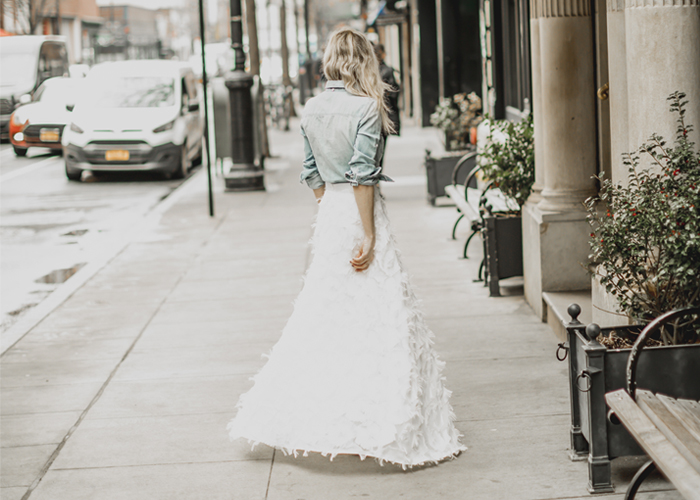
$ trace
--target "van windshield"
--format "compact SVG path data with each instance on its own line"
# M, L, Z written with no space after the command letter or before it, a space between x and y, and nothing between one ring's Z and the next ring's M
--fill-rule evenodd
M28 86L33 88L33 83L36 79L36 58L32 58L30 53L26 53L9 52L9 50L4 50L0 52L0 65L2 68L0 83L4 86L13 86L22 83L27 82Z
M103 76L85 82L91 90L87 100L91 107L104 108L132 108L167 107L175 105L175 84L174 79L165 77L109 77Z

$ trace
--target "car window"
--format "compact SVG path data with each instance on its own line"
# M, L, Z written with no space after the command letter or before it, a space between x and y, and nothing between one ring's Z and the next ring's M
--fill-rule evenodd
M176 105L175 88L174 78L162 77L121 76L113 75L102 75L98 78L88 78L85 84L90 89L85 98L85 104L100 108L132 108L165 107Z
M185 78L181 78L181 107L186 110L186 108L188 105L189 101L189 97L188 86Z
M62 76L68 72L67 59L64 45L56 43L47 42L42 44L40 54L38 72L38 81L41 83L48 78Z

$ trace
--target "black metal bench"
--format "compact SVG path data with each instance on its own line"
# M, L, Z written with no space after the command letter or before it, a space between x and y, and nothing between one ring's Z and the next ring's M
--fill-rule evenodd
M607 393L606 400L611 409L608 417L611 423L616 424L622 423L651 459L637 472L629 486L625 496L625 500L633 499L642 483L657 467L686 500L700 500L700 401L685 399L678 399L644 390L636 390L636 373L640 355L649 336L665 324L686 315L700 314L700 306L672 311L657 318L644 329L635 342L627 361L627 388Z
M445 192L456 205L459 216L453 227L452 234L452 239L456 239L456 228L465 217L471 224L471 232L464 246L463 257L468 258L467 252L469 244L474 236L479 233L484 226L483 220L484 210L488 207L488 212L505 212L512 209L502 192L488 184L483 190L476 189L476 175L482 169L477 163L477 152L471 152L464 155L455 166L452 175L452 184L445 187ZM465 167L470 170L463 184L458 183L460 170Z

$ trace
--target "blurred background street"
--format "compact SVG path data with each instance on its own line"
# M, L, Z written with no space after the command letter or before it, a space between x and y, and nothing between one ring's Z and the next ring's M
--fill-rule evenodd
M0 206L2 249L2 258L0 263L2 306L2 331L6 330L20 317L68 279L83 266L96 259L102 259L118 247L118 240L125 237L134 223L181 184L183 180L164 181L154 174L140 173L115 173L102 177L96 185L84 186L66 182L61 157L45 154L37 149L22 158L16 157L9 145L3 144L0 150Z

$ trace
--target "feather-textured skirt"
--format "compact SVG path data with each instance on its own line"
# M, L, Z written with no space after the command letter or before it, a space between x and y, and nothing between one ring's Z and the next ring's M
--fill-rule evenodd
M319 206L312 242L313 257L292 314L266 364L254 378L254 386L239 398L237 416L227 425L231 439L246 438L254 445L262 443L291 454L319 452L332 458L338 454L353 454L410 467L438 462L455 456L466 448L459 443L460 435L453 423L455 417L449 402L450 392L443 386L443 365L432 346L432 334L427 328L401 263L382 197L375 188L375 258L367 271L356 272L349 262L362 241L363 231L351 184L327 184L326 192Z

